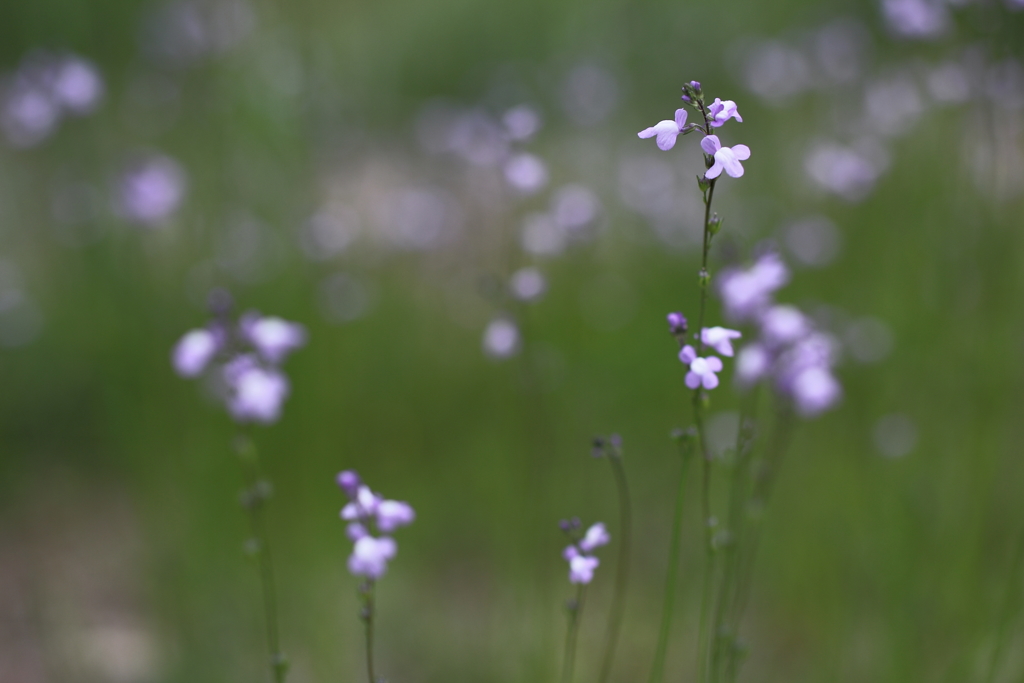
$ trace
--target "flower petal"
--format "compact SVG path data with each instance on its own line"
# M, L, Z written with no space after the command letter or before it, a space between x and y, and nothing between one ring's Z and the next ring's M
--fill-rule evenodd
M721 173L723 169L723 165L717 158L711 168L706 171L705 176L709 180L717 178Z
M701 147L704 151L706 153L710 155L715 155L721 147L720 141L717 135L708 135L701 140Z
M688 365L693 362L693 361L697 356L695 349L690 345L686 345L679 351L679 358L681 362Z
M686 123L688 112L683 108L678 108L675 113L675 122L678 130L681 132Z
M696 389L700 386L701 382L701 376L693 372L688 372L685 378L685 383L688 388L692 389Z
M703 376L702 381L704 388L710 390L716 388L719 384L719 379L714 373L710 372Z
M715 154L716 164L720 162L724 168L725 172L730 176L734 178L742 177L744 169L730 148L724 147Z
M715 356L708 356L706 359L707 367L713 372L719 372L723 369L723 365L721 359Z
M741 144L735 145L731 148L736 158L742 161L748 159L750 156L750 151L748 146Z

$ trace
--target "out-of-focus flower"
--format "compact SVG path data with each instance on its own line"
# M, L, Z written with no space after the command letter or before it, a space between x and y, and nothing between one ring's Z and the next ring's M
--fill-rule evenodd
M762 344L754 343L742 348L736 358L736 380L742 386L751 386L764 377L770 370L772 359L767 349Z
M156 155L142 159L126 172L120 180L116 196L116 210L128 220L146 227L154 227L160 225L176 211L184 198L186 186L186 176L180 165L168 157Z
M508 358L518 352L520 344L520 332L515 323L505 318L498 318L490 322L484 332L482 345L486 355L496 359Z
M598 547L608 544L611 538L606 529L604 523L598 522L589 527L582 540L580 540L578 546L582 552L589 553Z
M917 39L928 39L935 38L944 33L948 25L948 12L942 0L882 0L882 8L884 17L891 31L898 36Z
M355 542L353 551L348 560L349 571L354 575L374 579L380 579L387 571L387 563L397 554L397 545L394 540L389 537L375 538L367 535L360 538Z
M547 285L546 281L542 273L538 269L529 267L515 271L510 280L510 289L513 296L520 301L533 301L541 297L545 292Z
M701 146L704 152L714 157L714 163L705 173L706 178L711 179L717 178L723 170L731 177L737 178L742 176L744 172L741 162L750 157L750 151L748 147L742 144L731 147L723 147L717 135L708 135L701 142Z
M207 329L195 329L185 334L174 348L172 356L173 366L181 377L195 377L202 373L217 353L220 345L216 336L213 332Z
M760 257L749 269L728 269L723 271L718 278L719 292L725 307L726 317L735 321L744 321L758 315L769 306L774 292L789 281L789 270L777 254L770 252Z
M659 149L667 151L673 148L676 142L677 136L681 134L686 124L687 112L684 108L676 109L674 121L667 120L663 120L654 125L639 132L638 137L642 139L647 139L656 136L656 143Z
M349 571L354 575L376 580L386 573L388 561L397 554L397 543L388 536L374 537L373 528L383 535L415 521L415 512L408 503L384 499L362 483L357 472L346 470L337 475L337 483L350 500L339 513L342 519L350 522L346 529L346 534L354 543L353 551L348 560Z
M841 397L842 391L838 382L827 369L815 366L807 368L793 377L788 388L798 413L806 417L812 417L832 407Z
M521 153L513 156L505 163L503 171L507 182L514 188L524 194L533 194L540 190L547 184L549 177L547 167L539 157L528 153Z
M762 333L767 344L771 347L776 347L792 343L807 334L810 328L809 321L796 307L788 305L776 305L767 310L761 318Z
M76 115L90 114L99 105L104 93L104 84L102 78L94 65L79 57L71 56L63 60L57 65L52 86L53 97L62 107Z
M698 357L695 349L689 345L685 345L679 354L680 361L689 366L689 371L685 377L686 386L691 389L697 389L702 386L708 390L716 388L720 384L716 373L720 372L723 368L722 362L717 356Z
M734 356L734 351L731 340L740 338L743 335L738 331L718 326L710 328L704 328L701 333L701 339L702 343L712 348L721 355L729 357Z
M229 410L235 419L241 422L252 422L271 423L278 420L284 399L289 395L290 387L287 378L277 370L254 366L234 374L229 383L231 394L228 403Z
M241 320L241 327L248 340L257 351L270 363L277 364L284 360L286 356L294 350L302 347L306 341L306 330L301 324L290 322L275 316L262 317L257 314L248 314Z
M589 584L593 579L594 572L600 563L599 559L593 556L592 552L597 548L610 542L611 538L606 529L604 524L600 522L593 524L586 532L582 538L578 536L580 524L578 517L571 520L564 520L559 524L563 530L572 537L573 542L565 548L562 554L564 559L569 563L569 581L574 584Z
M707 108L711 115L710 122L712 127L721 127L730 118L734 118L739 122L744 121L738 112L736 103L731 100L722 101L717 97L714 102Z
M537 111L528 105L519 105L505 112L501 119L509 137L514 140L521 141L530 139L541 127L541 118Z
M681 312L673 312L666 315L670 333L678 339L682 339L685 335L688 329L688 324L686 319Z
M818 187L852 202L860 201L868 195L889 161L880 153L872 153L871 149L859 149L831 143L822 143L811 149L804 162L806 172Z

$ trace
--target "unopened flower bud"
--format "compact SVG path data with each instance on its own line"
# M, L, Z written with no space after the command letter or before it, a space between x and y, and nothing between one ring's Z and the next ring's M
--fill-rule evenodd
M698 186L702 193L706 193L710 186L710 180L704 176L697 176Z
M715 235L719 232L722 220L716 213L710 218L708 228L711 235Z
M707 270L702 268L699 274L699 284L701 288L706 288L710 282L711 278L710 274Z
M669 330L672 335L681 340L686 335L688 328L687 320L680 312L672 312L667 315L667 319L669 326Z
M341 472L337 475L336 482L346 495L351 498L355 497L361 483L359 475L353 470L346 470Z
M572 530L572 526L569 520L564 519L559 521L559 527L563 532L568 533Z

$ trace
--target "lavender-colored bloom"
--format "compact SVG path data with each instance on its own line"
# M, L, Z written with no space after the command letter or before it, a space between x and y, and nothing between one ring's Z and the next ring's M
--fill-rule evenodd
M402 526L412 523L415 519L415 513L412 507L408 503L390 500L384 500L377 507L376 513L378 529L384 533L388 533Z
M795 307L788 305L775 305L765 312L761 319L762 332L767 343L774 347L793 343L805 335L810 331L810 324L805 315Z
M336 480L338 485L350 498L355 496L361 484L361 480L358 474L352 470L346 470L338 473Z
M505 164L503 170L507 182L518 191L527 195L536 193L546 185L549 179L549 174L544 161L535 155L527 153L521 153L513 156Z
M770 305L773 293L789 281L789 271L777 254L769 253L762 256L748 269L729 269L722 272L718 279L720 295L725 306L726 317L735 321L747 320L757 316Z
M287 378L279 372L256 366L238 372L230 384L232 392L228 402L228 409L237 421L247 422L273 423L279 418L282 405L290 390Z
M701 339L702 343L710 347L723 356L730 357L734 355L734 351L731 340L740 338L743 335L738 331L717 326L710 328L704 328L701 333Z
M647 128L637 134L640 139L646 139L657 136L656 141L658 148L664 151L668 151L674 147L677 136L683 132L683 129L686 124L687 114L685 109L681 108L676 110L674 121L666 120L660 121L652 127Z
M355 542L369 534L369 532L364 525L358 522L352 522L346 526L346 535L351 541Z
M705 153L714 157L714 164L705 172L705 177L709 179L717 178L723 170L730 176L736 178L741 177L745 170L740 162L750 158L750 149L745 145L736 145L730 148L722 146L717 135L708 135L701 142L701 146Z
M498 359L510 357L519 351L520 343L520 332L515 323L505 318L497 318L490 323L485 330L482 343L485 354L493 358Z
M364 536L356 541L351 555L348 560L348 568L353 575L365 577L371 579L378 579L386 573L388 561L394 557L397 552L397 545L394 540L388 537L375 538L371 536Z
M714 104L713 102L708 109L711 115L710 120L711 126L716 128L722 126L729 118L734 118L739 122L744 121L738 112L736 102L729 100L723 101L716 97Z
M203 372L219 350L219 345L216 335L208 329L198 329L190 331L183 336L176 345L173 351L172 358L173 366L180 376L188 378L197 376Z
M0 105L0 124L10 143L15 147L24 148L30 147L44 140L56 127L59 122L61 113L58 105L52 99L46 89L26 78L18 78L3 95Z
M579 549L588 554L598 547L608 544L611 538L606 529L604 523L598 522L589 527L583 538L578 542Z
M90 113L96 108L103 96L104 86L102 78L94 65L80 57L71 57L64 60L56 69L52 85L53 98L67 110L76 115L84 115Z
M698 357L694 348L687 344L679 353L679 360L690 367L685 379L686 386L691 389L697 389L702 386L706 389L711 390L718 386L719 380L716 374L724 368L722 362L717 356Z
M677 337L681 337L686 334L688 327L686 318L680 312L672 312L667 315L667 320L671 334Z
M569 560L570 567L569 576L570 582L574 584L588 584L592 581L595 569L599 566L600 560L595 557L583 555L578 555Z
M244 335L261 356L271 363L278 364L292 351L304 345L306 340L305 328L300 324L290 322L278 317L261 317L251 314L243 317L240 325Z
M767 374L771 366L772 359L767 349L761 344L755 343L748 345L741 349L736 359L736 380L742 386L751 386Z
M818 367L810 367L801 371L792 378L788 388L798 413L805 417L812 417L832 407L841 397L842 391L838 382L826 368Z
M146 226L158 225L170 217L177 209L184 197L186 181L184 172L178 164L168 157L154 156L143 160L125 174L121 179L117 197L117 209L121 215L133 222Z

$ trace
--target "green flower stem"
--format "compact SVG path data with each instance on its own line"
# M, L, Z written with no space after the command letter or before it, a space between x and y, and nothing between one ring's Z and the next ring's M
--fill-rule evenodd
M628 585L629 566L632 540L632 510L628 484L621 454L617 447L609 450L608 458L615 480L619 500L620 522L620 539L614 591L608 621L605 650L599 677L599 683L607 683L612 667L621 629L624 614L626 593Z
M669 564L663 596L662 615L655 655L648 683L661 683L662 679L674 604L681 549L682 521L684 509L687 468L691 449L681 440L681 466L674 511L669 556Z
M562 679L562 683L572 683L576 647L587 584L578 583L576 598L570 603L569 612L569 622L565 646Z
M259 564L269 657L269 663L274 683L284 683L288 666L287 660L280 649L279 624L276 603L276 592L272 559L264 512L266 503L271 493L270 484L263 474L258 452L252 440L248 435L242 434L236 438L236 451L242 463L247 481L247 487L242 497L242 503L249 515L253 544L253 550Z
M359 588L363 598L363 607L360 615L365 627L366 660L369 683L376 683L377 679L375 674L373 653L374 639L375 594L375 581L370 578Z

